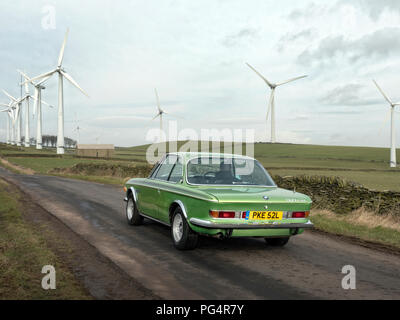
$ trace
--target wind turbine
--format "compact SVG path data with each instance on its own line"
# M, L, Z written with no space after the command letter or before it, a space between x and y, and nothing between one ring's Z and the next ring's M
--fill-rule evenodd
M157 114L152 120L156 119L158 116L160 119L160 138L161 140L162 124L162 120L163 114L168 114L163 110L161 109L160 104L158 93L156 88L155 87L155 92L157 104L157 108L158 112Z
M35 90L34 97L33 115L37 115L36 138L36 149L42 149L42 103L52 108L54 107L50 105L41 98L42 93L40 92L45 88L42 84L50 78L50 76L44 78L40 81L36 83L36 82L32 81L25 73L19 70L17 71L24 77L26 81L22 83L26 86L30 83L34 86Z
M77 140L76 145L78 145L80 140L80 130L83 129L79 126L79 122L78 117L76 112L75 115L75 119L76 127L72 130L77 132Z
M12 106L12 111L13 133L13 141L17 146L21 146L21 133L22 129L21 114L22 102L24 98L25 97L18 99L14 97L4 90L2 92L12 100L11 104Z
M14 115L13 108L15 108L13 104L14 104L13 100L11 100L9 104L5 104L1 103L0 105L3 106L7 107L8 108L0 111L1 112L7 112L7 144L15 145L15 136L14 119Z
M0 107L1 106L8 108L0 111L1 112L6 112L7 117L6 122L7 120L6 135L6 142L7 144L11 144L11 136L10 132L11 128L10 123L11 120L10 109L12 106L12 102L11 100L9 104L0 103Z
M6 112L7 117L6 119L7 123L6 132L6 144L10 144L10 118L9 109L3 109L5 110L0 110L0 112ZM4 106L8 106L5 104L0 104L0 105Z
M77 83L62 67L63 57L68 35L69 29L67 29L63 43L59 54L58 63L56 69L52 70L48 72L35 77L30 80L33 81L49 77L56 73L58 74L58 123L57 146L57 154L65 154L64 145L64 112L63 89L63 78L65 78L72 84L77 88L84 94L89 97L88 95Z
M396 155L395 135L394 118L395 106L396 106L400 105L400 102L396 103L393 103L383 91L379 86L375 80L373 80L373 81L378 89L381 93L386 101L390 104L391 108L391 140L390 161L390 167L394 167L393 168L397 166Z
M271 92L266 119L267 123L267 130L268 128L268 120L270 112L271 114L271 143L275 143L276 141L275 119L275 91L277 87L294 81L300 79L307 77L306 75L294 78L278 83L274 83L270 82L253 67L250 64L246 63L248 67L252 69L259 77L261 77L270 88Z

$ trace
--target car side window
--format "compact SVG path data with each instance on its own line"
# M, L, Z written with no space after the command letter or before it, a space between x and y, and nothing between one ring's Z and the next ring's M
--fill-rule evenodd
M154 178L155 176L155 174L160 164L159 160L153 167L151 170L149 175L148 178Z
M176 161L177 161L177 156L175 155L168 155L161 165L156 174L154 178L157 179L167 181L170 175L171 171L174 166Z
M180 181L183 177L183 166L180 158L178 156L178 159L173 168L169 177L168 181L174 182L176 183Z

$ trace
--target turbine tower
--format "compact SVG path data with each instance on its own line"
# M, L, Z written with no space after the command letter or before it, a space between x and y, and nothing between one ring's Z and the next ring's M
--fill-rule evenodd
M378 89L381 93L386 101L390 104L391 108L391 139L390 160L390 167L394 168L397 166L396 155L395 135L394 118L395 106L396 106L400 105L400 101L399 103L393 103L383 91L379 86L375 80L373 80L373 81Z
M25 112L25 121L24 119L25 125L25 134L24 145L25 147L29 147L30 145L30 133L29 104L29 100L34 97L32 97L29 92L29 88L28 83L21 83L23 82L20 83L21 89L22 92L22 86L26 87L25 88L25 95L23 99L26 103ZM21 75L23 75L21 71L17 70ZM22 105L22 101L21 99L21 103Z
M40 81L36 83L36 82L32 81L26 74L19 70L18 70L25 79L25 82L22 83L26 85L28 84L28 82L32 84L33 85L35 89L34 98L33 115L37 114L36 137L36 149L42 149L42 103L52 108L54 107L52 106L46 102L41 98L42 94L41 91L46 88L42 85L42 84L50 78L50 76L44 78Z
M252 69L257 75L263 79L266 84L270 87L271 91L268 107L266 119L267 123L267 131L268 129L268 122L269 114L271 114L271 143L275 143L276 141L275 117L275 91L277 87L294 81L300 79L307 77L306 75L294 78L278 83L274 83L270 82L253 67L250 64L246 63L248 67Z
M157 104L157 108L158 112L157 114L152 120L156 119L158 116L160 119L160 141L161 139L162 125L162 120L163 114L168 114L163 110L161 109L160 104L158 93L156 88L155 87L155 92Z
M65 154L64 137L64 110L63 87L63 79L65 78L73 85L77 88L84 94L89 97L88 95L77 83L62 67L64 52L69 30L67 29L63 43L60 52L56 69L50 71L46 73L40 75L31 79L33 81L49 77L56 73L58 74L58 123L57 146L57 154Z

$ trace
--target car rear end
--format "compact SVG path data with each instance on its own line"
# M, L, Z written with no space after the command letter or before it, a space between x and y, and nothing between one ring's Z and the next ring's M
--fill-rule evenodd
M306 229L314 227L309 218L311 201L305 196L297 194L295 198L284 201L270 201L266 200L257 202L221 202L210 205L208 209L196 210L196 215L189 219L192 228L197 232L212 235L218 235L226 237L287 237L300 234Z

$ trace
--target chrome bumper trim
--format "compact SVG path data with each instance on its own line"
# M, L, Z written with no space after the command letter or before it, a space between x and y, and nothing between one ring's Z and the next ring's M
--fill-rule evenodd
M195 218L191 218L190 221L193 225L206 228L213 229L295 229L302 228L300 229L312 228L315 226L309 221L306 223L288 223L280 224L276 223L266 224L247 224L243 223L239 224L229 224L215 223L205 220Z

